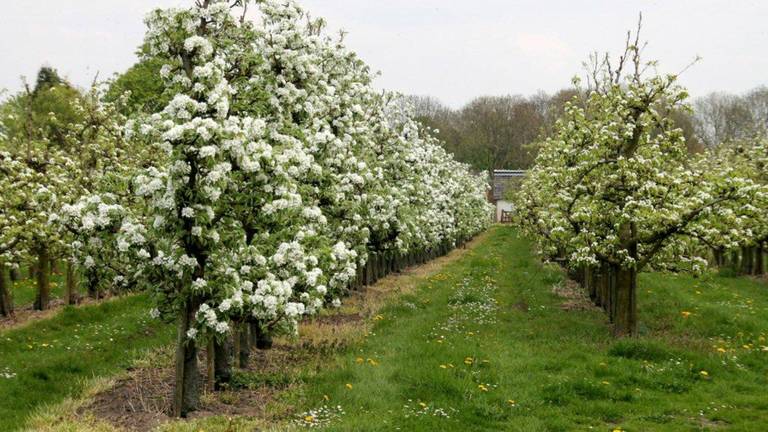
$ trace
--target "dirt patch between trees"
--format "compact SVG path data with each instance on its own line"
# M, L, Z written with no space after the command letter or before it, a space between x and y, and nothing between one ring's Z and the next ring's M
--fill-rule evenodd
M79 410L78 415L88 414L121 430L134 431L146 431L151 430L162 424L173 420L168 411L173 396L174 371L172 367L143 367L130 370L126 377L120 379L109 389L96 395L90 403ZM267 403L279 391L291 384L283 384L251 386L213 392L206 390L201 394L199 409L189 415L190 419L219 415L230 416L263 417ZM270 351L257 351L251 358L250 368L242 369L238 373L257 373L264 376L278 375L287 373L286 369L303 363L291 347L277 346ZM209 384L202 373L199 381L207 390ZM204 351L199 358L202 369L206 363L206 355Z
M583 288L576 282L570 279L566 279L562 282L554 285L552 289L553 293L554 294L564 300L563 301L560 306L561 310L570 311L599 310L599 308L594 305Z

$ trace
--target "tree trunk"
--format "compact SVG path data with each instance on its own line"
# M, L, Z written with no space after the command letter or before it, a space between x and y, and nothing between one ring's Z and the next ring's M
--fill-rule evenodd
M755 263L754 268L754 275L762 276L765 272L764 257L764 253L763 244L761 243L756 246L755 250L754 259Z
M207 389L212 392L215 391L215 354L214 343L213 339L209 339L207 344L206 355L206 373Z
M742 249L741 274L746 275L751 275L753 271L753 265L754 261L753 252L753 246L743 246Z
M251 324L251 335L252 345L261 350L268 350L272 348L273 342L271 337L267 332L262 329L260 323L254 320Z
M10 270L10 281L13 282L17 282L21 280L21 275L19 269L17 265L14 265Z
M68 260L66 267L65 290L65 302L69 305L73 305L77 303L77 284L75 270L75 264L72 260Z
M612 320L614 327L614 335L618 337L633 336L637 334L637 269L632 263L631 265L613 266L613 277ZM622 248L626 250L628 255L636 264L638 256L637 243L633 241L637 231L633 222L625 222L619 228L619 237Z
M724 260L724 252L722 248L712 248L713 259L713 263L715 267L721 268L723 266Z
M239 340L240 340L238 353L239 357L239 368L248 368L249 362L251 347L249 331L249 326L244 324L240 325L239 334Z
M585 267L584 281L585 289L588 294L593 303L596 298L596 288L595 284L596 280L594 267L590 266Z
M37 250L37 269L36 274L37 290L36 299L34 305L34 310L47 310L49 306L50 296L50 291L49 268L50 264L49 251L46 244L39 244Z
M616 318L618 308L620 307L618 301L618 270L616 266L609 266L608 291L608 307L607 311L609 316L610 323L614 323Z
M230 384L232 375L232 367L231 358L232 346L229 338L225 338L222 340L215 339L213 344L214 346L214 363L215 389L220 390L225 389Z
M94 271L88 269L85 271L86 281L86 286L89 297L93 299L98 300L100 296L98 285L98 277Z
M601 268L599 270L598 280L596 283L596 294L595 305L603 308L605 307L605 303L607 288L607 282L608 278L607 273L607 264L601 264Z
M737 249L732 249L731 251L730 266L732 270L732 271L737 272L739 271L739 253Z
M637 302L636 298L637 284L637 271L633 268L621 268L617 270L616 283L617 288L616 293L617 296L616 301L617 307L614 322L614 335L619 337L626 336L633 336L637 334Z
M37 275L37 262L34 262L28 266L29 279L36 279Z
M175 372L175 385L172 412L175 417L185 417L199 406L199 374L197 358L198 349L195 340L188 338L187 333L194 321L194 315L199 305L197 300L189 299L179 320L177 334Z
M11 283L8 270L4 263L0 262L0 315L5 316L11 316L13 313L13 304L11 292Z
M233 366L236 368L240 368L240 360L241 340L240 336L242 332L238 325L233 324L232 331L233 355Z

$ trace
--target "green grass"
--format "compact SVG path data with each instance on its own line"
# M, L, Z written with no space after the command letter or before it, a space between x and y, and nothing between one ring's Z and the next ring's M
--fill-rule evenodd
M319 372L309 373L304 384L284 394L278 404L298 406L294 423L325 423L330 431L576 431L580 430L669 431L726 430L731 431L768 431L768 352L763 349L768 328L768 287L754 280L713 275L699 279L681 275L643 274L639 296L642 335L636 339L614 340L602 312L591 310L565 310L551 288L563 278L557 269L540 265L531 254L529 244L508 227L496 227L474 251L422 284L417 295L403 297L383 310L366 342L338 354ZM488 293L496 300L495 308L488 298ZM325 407L323 413L309 412Z
M144 294L119 298L96 305L77 308L67 306L55 317L32 323L22 328L0 332L0 430L7 431L21 427L28 415L41 406L56 403L68 397L77 397L85 388L89 379L112 375L124 369L147 349L168 344L172 341L173 327L152 320L149 316L150 302Z

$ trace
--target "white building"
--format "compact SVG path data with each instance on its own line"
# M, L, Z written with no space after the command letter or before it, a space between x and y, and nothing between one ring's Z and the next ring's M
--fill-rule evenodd
M513 208L513 203L508 199L508 190L518 187L526 172L525 170L494 170L492 181L491 201L496 207L496 222L509 222L509 214Z

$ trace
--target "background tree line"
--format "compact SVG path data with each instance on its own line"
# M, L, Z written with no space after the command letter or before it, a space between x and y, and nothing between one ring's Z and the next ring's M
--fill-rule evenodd
M495 169L530 169L538 152L538 144L551 136L556 120L562 116L565 103L576 99L582 103L587 96L572 88L559 90L553 94L541 92L531 95L482 96L474 99L459 109L452 109L433 96L411 96L410 101L418 118L425 124L437 130L448 151L453 153L458 160L469 164L478 171L491 171ZM741 95L718 92L694 99L692 111L679 110L669 114L677 126L683 130L689 152L698 153L725 143L762 136L768 129L768 87L760 86Z

